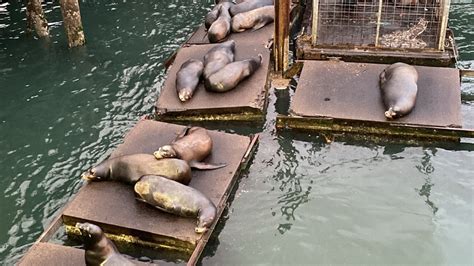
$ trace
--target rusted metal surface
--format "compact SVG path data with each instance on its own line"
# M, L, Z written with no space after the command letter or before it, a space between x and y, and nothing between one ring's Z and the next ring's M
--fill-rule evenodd
M274 29L274 25L275 24L271 23L258 30L247 30L243 32L239 33L231 33L228 38L229 39L235 40L237 44L245 44L243 43L252 44L255 46L263 46L267 45L270 39L272 39ZM186 42L188 44L210 44L205 27L202 24L191 36Z
M334 61L305 61L296 91L290 107L292 115L304 117L322 117L380 122L395 124L404 124L447 127L461 127L462 123L460 108L461 104L459 70L455 69L415 66L418 72L418 93L415 107L411 114L393 121L387 121L384 115L385 108L383 104L379 87L379 75L387 65L377 64L349 63Z
M65 266L70 266L85 265L85 251L77 248L67 247L49 243L38 243L31 247L27 254L26 254L18 264L19 266L38 265Z
M106 233L116 235L115 241L123 240L153 247L160 247L180 250L190 255L194 250L199 241L207 241L218 219L208 233L201 235L194 232L196 218L184 218L163 212L136 200L133 191L133 187L114 182L93 182L84 186L62 214L65 225L73 225L79 221L89 221L100 225ZM216 163L227 163L226 167L211 171L201 171L193 170L193 178L190 185L209 197L216 206L220 215L225 207L228 195L240 171L247 152L255 144L250 137L213 131L208 131L214 143L212 153L205 161ZM151 153L161 146L169 143L183 130L183 126L148 120L142 120L128 134L123 143L112 153L110 157L136 153Z
M195 45L188 47L184 47L179 50L173 65L169 69L167 78L163 86L158 100L156 104L156 110L158 119L163 120L170 117L179 117L184 121L188 115L191 121L193 116L199 116L198 120L213 120L213 115L217 116L221 115L223 120L226 120L226 116L241 115L238 120L246 120L246 116L254 118L256 116L263 119L263 115L267 96L267 90L266 85L269 68L270 54L269 50L262 45L257 45L236 43L235 60L243 60L257 55L262 53L263 59L262 64L254 74L240 83L235 89L224 93L207 92L201 82L193 97L190 101L183 103L178 99L175 86L176 74L182 63L191 58L202 60L207 51L212 48L215 44L203 45Z
M274 50L275 70L281 73L287 70L288 66L289 46L289 38L290 16L290 0L276 0L274 5L275 9L275 17Z

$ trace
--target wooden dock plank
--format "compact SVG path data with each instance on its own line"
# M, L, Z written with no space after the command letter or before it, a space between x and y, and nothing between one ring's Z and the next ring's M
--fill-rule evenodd
M224 118L227 120L248 120L263 119L263 115L266 102L267 90L266 86L270 59L270 51L263 46L257 46L249 44L236 44L235 60L241 60L262 54L263 58L262 66L251 76L239 84L237 88L224 93L218 93L206 91L202 82L197 89L193 97L190 101L183 103L178 99L175 87L176 73L184 62L189 59L196 59L203 60L204 55L215 45L195 45L181 48L178 52L174 64L169 68L167 78L163 86L156 104L156 111L159 120L193 120L193 117L199 117L195 120L210 120L215 118L205 116L214 115L223 115L230 114L236 116ZM183 119L175 119L180 116Z
M265 46L273 36L274 30L274 23L271 23L256 31L251 30L247 30L243 32L237 33L231 33L227 39L235 40L237 44L241 44L245 43L252 44L256 46ZM204 25L201 25L191 36L186 43L189 44L210 44L207 34L207 30L206 30Z
M400 124L421 125L443 127L461 127L462 123L460 108L461 104L459 70L450 68L442 68L415 66L419 74L418 87L418 94L415 108L408 116L388 122L384 116L385 108L383 104L379 87L379 73L389 65L377 64L351 63L336 61L305 61L304 65L294 97L291 104L291 112L294 116L311 117L323 117L381 122Z
M114 240L136 241L140 244L182 250L190 254L201 239L207 238L212 231L203 236L194 232L196 218L184 218L163 212L136 200L134 194L132 186L114 182L92 182L84 186L62 214L63 220L66 225L72 226L79 221L89 221L102 226L104 231L110 234L119 235ZM193 170L193 178L190 185L209 197L216 206L220 215L225 206L228 195L241 169L241 165L251 145L251 138L243 136L213 131L208 131L214 142L212 154L205 161L219 163L227 163L226 167L211 171L201 171ZM151 153L161 146L170 143L184 127L166 123L148 120L139 122L126 137L123 143L112 153L110 157L138 153Z

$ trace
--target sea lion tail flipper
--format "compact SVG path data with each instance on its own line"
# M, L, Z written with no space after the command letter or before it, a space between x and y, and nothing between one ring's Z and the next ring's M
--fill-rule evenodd
M190 167L201 170L213 170L225 167L228 165L224 163L222 164L211 164L202 162L192 161L189 163Z

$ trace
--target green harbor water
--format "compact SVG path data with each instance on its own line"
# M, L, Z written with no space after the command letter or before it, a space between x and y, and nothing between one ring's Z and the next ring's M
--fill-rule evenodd
M267 119L263 125L255 126L218 125L212 128L243 134L262 132L258 149L248 169L238 182L233 199L220 222L203 255L203 265L299 265L303 264L420 265L474 265L474 141L465 140L461 143L411 145L338 139L329 144L317 134L278 133L275 129L275 114L287 110L290 91L271 91ZM25 32L25 9L17 3L0 4L0 206L0 265L11 265L19 260L52 220L84 183L78 176L89 166L107 157L142 115L150 114L165 78L164 62L201 22L214 1L110 0L80 1L87 46L74 49L67 49L58 3L48 0L44 6L51 28L51 41L46 41L27 36ZM474 4L458 4L451 7L450 26L454 31L460 52L460 67L474 69ZM464 79L462 87L464 126L474 128L474 79Z

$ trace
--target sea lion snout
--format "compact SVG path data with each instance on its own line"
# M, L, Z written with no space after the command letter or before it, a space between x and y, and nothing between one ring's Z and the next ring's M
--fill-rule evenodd
M190 88L185 88L181 90L178 94L178 96L181 102L185 102L189 100L190 98L191 100L192 94L192 89Z
M100 177L96 175L96 169L94 168L92 168L82 174L81 177L82 179L90 181L96 180L100 180L101 179Z
M156 159L171 158L176 158L177 156L177 154L173 147L169 145L167 145L160 147L158 150L153 153Z

